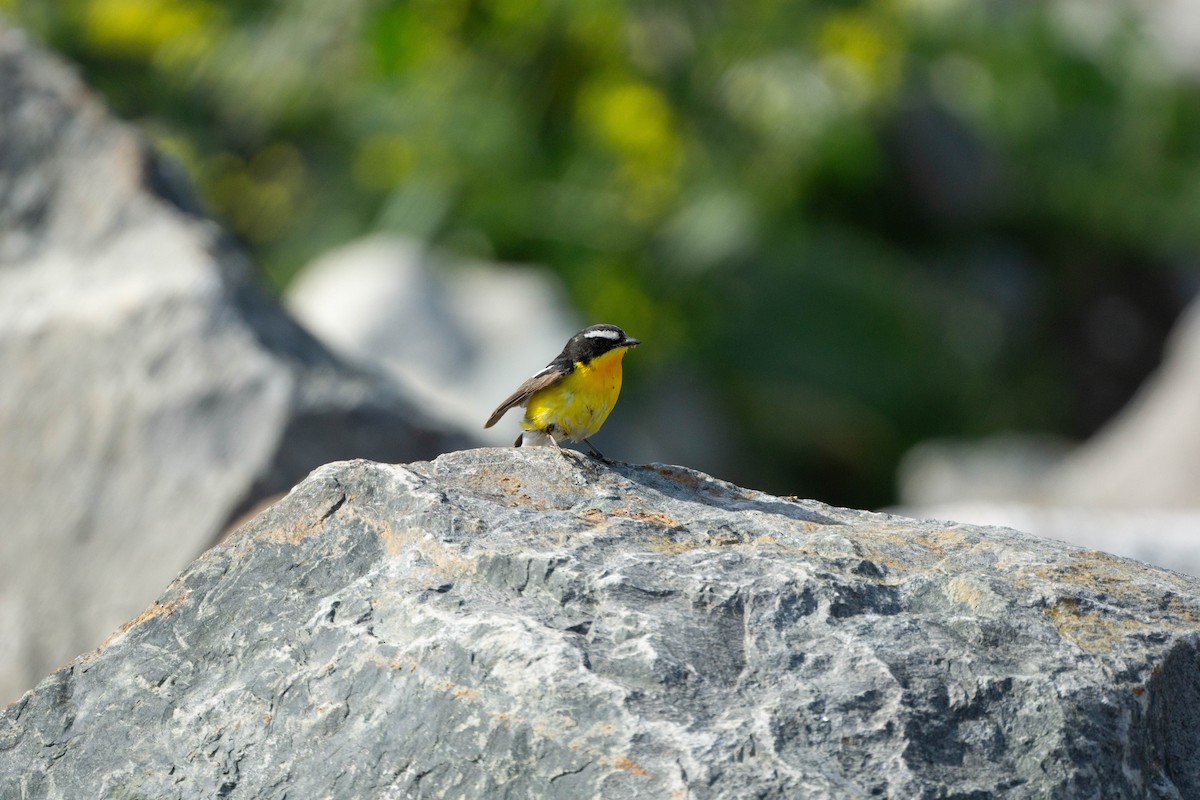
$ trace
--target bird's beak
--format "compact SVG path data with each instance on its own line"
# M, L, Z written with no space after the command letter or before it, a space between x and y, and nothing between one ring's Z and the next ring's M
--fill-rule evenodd
M634 347L641 344L640 340L630 337L626 337L622 342L622 346L627 347Z

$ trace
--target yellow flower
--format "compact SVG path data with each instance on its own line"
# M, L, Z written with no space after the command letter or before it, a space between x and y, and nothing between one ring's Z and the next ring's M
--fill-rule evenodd
M889 23L873 12L856 10L831 15L822 25L819 35L819 48L822 55L822 64L832 84L842 90L843 98L853 105L885 94L899 85L904 52L898 25Z
M631 79L623 80L602 80L585 87L581 94L578 105L581 124L598 142L617 157L618 167L614 177L616 187L625 198L625 212L634 220L643 222L654 218L666 209L677 193L677 174L682 161L683 147L674 111L666 97L654 86Z
M134 59L151 60L166 45L196 39L212 41L210 28L217 16L216 10L206 2L187 2L183 0L92 0L87 5L84 17L86 36L92 47L109 54Z

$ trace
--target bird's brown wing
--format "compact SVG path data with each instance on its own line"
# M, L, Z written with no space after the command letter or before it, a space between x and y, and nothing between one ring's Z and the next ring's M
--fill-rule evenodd
M562 379L569 371L552 365L527 380L509 397L498 406L488 419L484 427L489 428L495 424L508 410L516 406L523 406L534 393L553 385Z

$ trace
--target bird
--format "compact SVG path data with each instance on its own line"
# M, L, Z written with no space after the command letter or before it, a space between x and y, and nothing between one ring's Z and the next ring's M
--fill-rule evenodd
M607 460L588 439L602 427L618 398L622 383L622 360L627 350L642 343L614 324L597 324L585 328L570 338L559 355L546 366L523 383L493 411L483 428L490 428L511 408L519 406L526 408L521 425L524 430L514 443L515 448L524 444L561 446L562 441L584 442L596 457Z

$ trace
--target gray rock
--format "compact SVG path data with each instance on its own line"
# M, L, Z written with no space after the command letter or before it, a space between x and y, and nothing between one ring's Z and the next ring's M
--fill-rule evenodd
M1003 526L1136 560L1195 576L1200 576L1200 509L1115 509L1074 507L1013 502L960 501L928 504L914 507L902 506L891 510L904 515L950 519L982 525Z
M1024 435L1008 433L972 440L947 438L927 440L918 444L905 453L897 469L897 485L901 503L906 506L919 508L970 501L1004 502L1017 498L1028 500L1043 500L1048 489L1047 476L1060 467L1071 446L1063 440L1044 435Z
M243 254L199 212L188 188L134 131L112 119L69 69L0 21L0 395L0 507L5 510L0 552L0 702L14 698L56 665L99 643L113 628L145 606L177 572L214 541L232 519L269 495L285 491L314 467L333 459L359 456L393 460L427 457L467 441L423 420L392 381L347 366L327 352L253 285Z
M96 651L52 675L0 715L0 798L281 798L285 797L716 798L1185 798L1200 794L1200 582L1179 574L1007 530L896 518L748 491L681 467L610 465L546 448L469 450L402 467L360 461L327 465L189 568L146 610Z
M1060 503L1104 507L1200 508L1200 300L1195 300L1181 316L1167 345L1162 364L1119 415L1094 437L1065 459L1062 465L1047 477L1050 492Z

